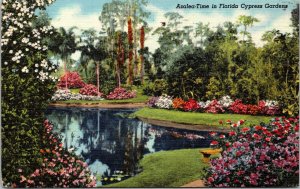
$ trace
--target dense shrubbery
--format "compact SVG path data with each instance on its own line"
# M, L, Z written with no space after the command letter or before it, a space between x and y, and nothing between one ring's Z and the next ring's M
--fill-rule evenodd
M82 80L80 76L77 72L67 72L67 73L63 75L60 79L59 83L56 85L60 88L66 88L66 84L68 88L81 88L85 86L85 84Z
M112 92L108 95L106 97L107 99L114 100L127 99L136 97L136 91L127 91L126 89L119 87L121 88L115 88L113 92Z
M231 125L235 129L230 132L227 139L223 134L218 136L214 133L211 134L217 139L210 144L214 147L221 148L224 150L219 158L211 160L211 168L209 168L206 183L210 187L284 187L297 186L299 182L299 127L298 118L283 118L274 118L269 124L265 124L249 127L251 128L240 128L244 121L243 120Z
M43 9L54 0L42 0L38 1L30 0L25 1L3 0L1 10L2 14L1 31L1 95L1 138L2 142L1 155L1 173L3 185L9 187L20 179L20 174L17 169L22 169L24 175L28 175L41 165L41 155L39 151L42 141L41 137L44 111L47 107L48 101L51 97L56 79L51 74L58 68L48 60L47 43L46 38L51 37L55 31L54 28L46 24L34 25L38 18L35 14L39 9Z
M212 113L223 113L225 112L238 114L265 115L276 115L281 113L280 108L277 102L268 100L264 101L259 101L258 105L247 104L243 104L241 100L237 98L234 102L229 96L225 96L217 100L215 99L211 101L209 100L205 102L198 102L192 98L185 102L182 98L176 98L172 99L171 96L163 95L158 97L152 97L147 103L149 107L153 107L166 109L170 109L172 108L176 110L187 111L194 111Z
M84 87L81 88L79 92L80 94L90 96L101 96L104 95L100 92L98 93L97 87L95 85L89 84L85 84Z
M52 133L53 126L52 126L47 119L44 123L43 145L40 150L43 160L42 166L33 171L29 176L23 176L23 169L17 169L20 174L20 180L12 185L18 187L52 187L65 187L75 188L82 187L96 187L96 179L90 172L85 162L74 154L70 152L63 148L60 140L57 136Z

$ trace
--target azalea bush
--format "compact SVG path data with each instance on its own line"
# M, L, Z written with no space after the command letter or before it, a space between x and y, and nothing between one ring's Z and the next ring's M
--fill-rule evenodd
M68 89L58 89L51 98L52 101L58 101L75 100L102 100L104 99L100 96L94 96L78 94L74 94Z
M44 127L43 144L40 152L43 158L41 167L36 169L33 173L28 176L23 176L23 169L17 169L20 174L20 178L19 182L13 184L13 186L18 187L56 187L68 187L72 188L85 187L96 187L96 179L91 173L86 164L82 159L77 157L74 153L68 151L62 147L62 144L58 136L52 133L53 127L47 119L44 123Z
M255 126L240 128L240 126L245 122L242 120L237 123L233 123L229 122L233 128L226 138L225 135L220 135L212 134L216 139L210 144L216 148L222 148L223 150L221 157L211 160L211 166L208 170L206 181L207 186L212 187L284 187L297 186L299 182L299 118L288 118L282 117L273 119L269 124L264 124Z
M67 72L67 73L63 75L60 79L59 83L56 85L60 88L66 88L66 84L68 88L81 88L85 86L85 84L82 80L80 76L77 72Z
M179 110L183 109L185 102L182 98L174 98L172 102L173 102L173 108L176 109L181 109Z
M135 98L136 96L136 91L127 91L126 89L119 87L120 88L115 88L114 91L109 93L110 94L106 96L107 99L114 100L119 100L124 99Z
M223 107L219 102L220 101L214 100L210 102L205 109L206 112L211 113L222 113L226 111L224 110Z
M83 95L92 96L103 96L103 93L99 92L98 91L96 86L91 84L85 84L83 88L80 89L79 93Z
M183 107L184 111L197 111L200 107L200 106L197 102L197 101L193 99L189 99L188 101L184 103Z
M158 97L158 98L155 103L155 106L159 108L166 109L171 109L173 104L172 98L169 96L164 94L164 95Z

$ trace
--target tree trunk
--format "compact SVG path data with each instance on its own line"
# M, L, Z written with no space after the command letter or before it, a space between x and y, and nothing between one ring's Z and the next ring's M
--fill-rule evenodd
M64 59L64 70L66 81L66 89L68 89L68 81L67 68L67 59Z
M100 73L99 75L99 62L97 62L96 70L97 80L97 94L98 92L97 96L99 96L100 80L99 77Z

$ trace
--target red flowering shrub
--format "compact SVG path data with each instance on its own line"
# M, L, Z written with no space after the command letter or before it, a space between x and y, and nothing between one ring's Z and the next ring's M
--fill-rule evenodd
M96 187L96 182L95 177L91 174L88 168L86 163L84 162L74 154L69 152L63 148L61 143L59 137L53 134L52 133L53 126L52 126L47 119L44 123L44 132L43 141L45 142L42 149L40 149L40 153L45 157L42 161L42 166L38 169L37 169L30 175L26 177L22 174L23 170L19 169L18 172L21 174L19 183L15 183L14 185L21 188L26 187L36 187L51 188L56 187L60 188L65 187L75 188L82 187Z
M253 105L249 104L248 106L247 104L247 113L252 115L256 115L260 113L261 113L261 108L259 106L255 105Z
M218 101L214 99L213 102L212 100L208 106L207 105L206 112L211 113L222 113L226 111L224 110L222 105L220 105Z
M99 95L98 92L97 87L94 85L90 84L86 84L83 88L80 89L79 93L83 95L94 96L101 96L104 94L100 92L99 91Z
M264 124L241 129L239 127L243 122L243 120L236 124L235 130L230 132L227 139L224 139L224 136L218 135L216 140L211 143L214 147L223 148L223 151L220 158L211 160L211 166L208 170L206 181L207 186L212 187L284 187L297 186L299 182L299 127L298 118L291 118L287 119L283 117L281 118L277 118L266 125Z
M234 113L239 114L247 114L247 105L243 104L241 100L240 99L236 99L230 106L228 109Z
M66 82L67 80L67 84L68 88L79 88L84 87L85 83L82 80L80 76L77 72L67 72L67 73L63 75L60 79L59 83L56 85L60 88L65 88L66 86Z
M121 88L115 88L113 92L111 92L108 96L107 94L107 99L112 99L110 100L115 99L115 100L118 99L116 100L123 99L127 99L136 97L136 92L134 91L126 91L126 89L119 87Z
M200 106L197 102L197 101L193 99L189 99L188 101L184 103L183 107L184 111L195 111L199 109L200 107Z
M176 109L183 109L183 107L185 103L185 101L181 98L177 98L173 99L172 103L173 101L173 108Z

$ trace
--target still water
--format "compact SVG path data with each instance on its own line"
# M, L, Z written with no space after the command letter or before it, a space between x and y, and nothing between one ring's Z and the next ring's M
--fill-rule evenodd
M136 110L134 109L120 109L116 110L108 109L72 108L49 108L46 112L46 117L54 124L54 131L60 134L64 147L70 150L74 150L76 154L82 156L88 164L90 169L97 177L97 184L102 185L120 181L137 174L142 170L138 163L141 158L146 154L164 150L169 150L189 148L209 147L211 139L208 132L192 131L181 129L170 128L148 124L137 119L127 117Z

